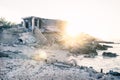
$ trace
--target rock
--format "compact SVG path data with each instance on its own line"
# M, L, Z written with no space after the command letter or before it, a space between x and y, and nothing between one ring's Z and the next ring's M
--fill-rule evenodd
M110 74L114 76L120 76L120 73L119 72L115 72L111 70L106 74Z
M23 52L16 50L17 51L12 51L8 50L6 51L1 51L0 53L0 57L1 57L14 58L18 57L16 56L20 57L21 55L18 54Z
M69 64L73 66L77 66L77 61L75 59L71 59L69 62Z
M60 68L68 68L72 67L72 65L62 62L56 62L52 64Z
M23 33L19 35L21 37L18 38L18 42L16 43L23 44L31 44L36 42L36 40L34 36L32 36L32 34L28 32L27 33Z
M105 75L102 73L98 73L95 75L97 80L98 79L99 79L103 77Z
M108 48L113 48L113 46L105 45L102 46Z
M81 70L87 68L84 66L80 66L80 68Z
M106 45L96 44L95 45L96 49L99 50L107 50L109 48L113 48L113 46Z
M12 52L15 54L22 53L22 52L17 50Z
M0 52L0 57L9 57L9 55L4 53L5 52Z
M103 54L101 55L108 57L116 57L119 56L115 53L109 52L103 52Z
M98 54L95 48L92 48L92 45L87 45L83 47L81 48L82 47L74 49L73 50L72 48L70 52L76 54L87 54L91 57L98 55Z
M97 44L96 47L97 50L107 50L109 48L104 45Z
M91 55L86 55L83 57L88 58L95 58L94 54L93 56Z

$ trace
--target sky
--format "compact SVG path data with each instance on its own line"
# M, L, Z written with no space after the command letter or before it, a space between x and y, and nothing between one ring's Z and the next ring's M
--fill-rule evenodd
M5 17L7 20L12 21L18 23L22 20L22 18L29 16L35 16L45 18L58 19L67 20L73 27L72 26L73 33L75 28L78 30L88 33L94 36L96 36L102 38L106 40L112 39L116 40L120 40L120 4L120 0L0 0L0 17Z

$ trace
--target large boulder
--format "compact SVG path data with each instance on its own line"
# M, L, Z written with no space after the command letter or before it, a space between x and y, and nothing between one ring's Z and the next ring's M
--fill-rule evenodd
M120 73L119 72L115 72L111 70L106 74L110 74L114 76L120 76Z
M116 57L119 56L115 53L109 52L103 52L103 54L102 55L106 57Z
M83 47L73 48L69 51L72 53L77 54L86 54L91 57L95 57L97 54L98 56L98 54L95 48L91 47L93 46L89 44Z

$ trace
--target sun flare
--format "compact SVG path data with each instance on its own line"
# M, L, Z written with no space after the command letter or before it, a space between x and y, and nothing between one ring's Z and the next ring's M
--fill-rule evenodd
M104 34L100 32L104 29L100 29L98 30L97 26L96 26L92 24L90 24L90 21L86 22L88 21L84 22L80 21L82 20L78 20L74 19L76 20L68 20L67 27L66 25L65 31L65 35L71 36L72 37L76 37L80 35L78 34L84 33L88 34L97 38L105 40L106 38L105 34ZM92 23L92 22L91 21L91 23Z
M66 31L66 35L73 37L75 37L81 33L80 28L81 27L77 27L79 26L75 23L70 21L69 23L68 21L68 23L65 30Z
M96 26L94 26L91 24L92 25L88 24L91 22L87 21L89 22L81 22L81 19L80 21L78 20L68 20L67 25L65 29L65 34L63 34L63 38L64 42L63 42L65 47L78 46L78 44L82 46L84 46L89 40L96 39L101 40L105 40L105 35L101 34L98 30Z
M47 53L45 51L37 50L35 56L34 54L33 59L38 60L42 60L47 59Z

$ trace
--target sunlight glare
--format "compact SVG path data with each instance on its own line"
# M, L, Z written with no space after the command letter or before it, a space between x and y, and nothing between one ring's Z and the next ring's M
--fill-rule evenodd
M72 37L76 37L79 36L80 32L81 34L82 32L90 35L100 39L106 39L105 33L106 35L105 30L104 33L100 33L103 32L103 29L101 28L97 28L96 24L94 24L96 23L92 21L95 21L91 19L93 18L88 19L88 20L83 18L78 20L76 19L68 20L68 21L65 31L67 32L65 34Z
M34 54L33 59L38 60L42 60L47 59L47 53L45 51L37 50L35 56Z
M66 28L66 35L73 37L75 37L81 33L79 24L75 21L68 21Z

